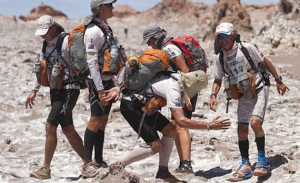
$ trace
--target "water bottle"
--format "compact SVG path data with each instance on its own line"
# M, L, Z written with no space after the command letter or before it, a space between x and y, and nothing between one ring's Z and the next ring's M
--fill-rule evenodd
M245 99L251 99L253 98L252 87L251 87L249 79L248 78L246 79L241 82L242 84L242 89L243 95Z
M56 65L53 65L51 77L50 86L51 89L58 89L59 87L59 80L60 66L58 64L54 64Z
M224 76L224 81L225 91L227 95L227 99L229 100L233 98L233 95L229 87L229 80L228 76Z
M117 72L118 70L118 53L119 55L118 47L116 43L115 43L111 46L110 55L111 53L110 62L110 66L111 72Z

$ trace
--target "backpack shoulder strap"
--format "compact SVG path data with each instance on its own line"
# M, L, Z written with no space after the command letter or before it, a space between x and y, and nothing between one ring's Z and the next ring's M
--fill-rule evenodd
M242 43L243 42L240 42L241 48L240 48L244 55L248 61L252 68L253 69L256 71L257 71L257 68L256 68L254 63L247 49L247 48L244 47Z
M69 36L69 33L65 33L65 32L61 34L60 34L57 41L55 48L56 49L59 56L63 55L62 54L61 50L64 39L68 34Z
M219 60L221 65L224 72L224 73L229 74L225 71L224 64L224 58L223 60L224 54L222 50L220 50L219 55Z
M99 27L104 34L107 35L107 32L105 28L101 23L96 21L93 21L89 24L94 24ZM109 29L111 30L110 26Z
M47 43L44 39L42 48L42 52L45 56Z

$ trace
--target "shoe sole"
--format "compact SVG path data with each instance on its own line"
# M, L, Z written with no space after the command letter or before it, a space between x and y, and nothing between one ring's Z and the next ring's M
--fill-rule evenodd
M29 175L31 176L30 177L36 178L42 180L50 179L52 177L44 177L33 173Z
M266 173L254 172L254 176L261 177L266 176L268 174Z

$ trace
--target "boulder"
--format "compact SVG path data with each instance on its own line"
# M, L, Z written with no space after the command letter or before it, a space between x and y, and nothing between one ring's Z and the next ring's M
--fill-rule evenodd
M31 10L29 15L23 16L24 15L19 16L19 20L20 19L24 21L36 20L37 19L43 15L49 15L55 17L69 18L67 16L67 15L60 11L55 9L50 6L43 3L41 3L38 7L34 8Z

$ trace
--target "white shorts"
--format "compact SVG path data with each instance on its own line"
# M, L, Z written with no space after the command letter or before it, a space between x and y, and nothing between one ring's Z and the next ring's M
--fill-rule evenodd
M238 102L238 123L241 124L249 124L249 123L252 118L255 119L259 120L263 122L266 110L266 108L268 100L269 90L269 86L264 86L264 88L259 92L257 97L253 99L249 100L247 100L243 97L240 98Z

